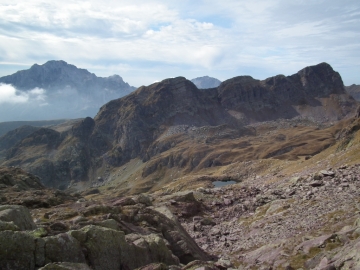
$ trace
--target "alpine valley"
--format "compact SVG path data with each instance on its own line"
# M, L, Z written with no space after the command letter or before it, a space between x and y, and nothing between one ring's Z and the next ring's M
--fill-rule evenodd
M135 90L116 75L104 79L62 61L51 61L1 78L0 82L23 92L45 89L47 103L56 104L56 110L69 112L60 116L71 120L24 122L20 124L0 123L3 132L0 141L0 269L196 269L200 270L223 269L360 269L360 114L356 85L345 87L339 74L327 62L307 67L290 76L279 75L262 80L241 76L222 81L207 76L189 80L183 77L170 78ZM85 98L91 111L101 105L95 117L85 117L81 98ZM69 102L58 98L66 89ZM68 102L69 107L61 106L62 102ZM30 120L52 120L36 118Z

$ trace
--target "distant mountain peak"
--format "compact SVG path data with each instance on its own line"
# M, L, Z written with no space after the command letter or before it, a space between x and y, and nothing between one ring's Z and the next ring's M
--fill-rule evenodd
M221 81L215 78L211 77L210 77L206 75L206 76L201 77L197 77L197 78L190 80L198 87L196 88L202 89L213 88L218 87L221 83Z
M0 83L11 85L18 91L23 92L26 97L32 94L31 90L38 88L44 89L44 95L46 98L43 103L49 104L48 108L38 108L40 104L17 104L19 110L12 114L11 119L3 118L6 114L5 108L0 108L0 114L3 117L0 121L23 120L38 120L43 119L44 115L48 116L47 120L51 119L66 118L76 118L90 116L94 116L100 107L110 100L119 98L126 95L136 89L123 81L122 77L116 74L108 77L99 77L85 69L79 68L62 60L51 60L41 65L37 64L32 65L30 69L19 71L11 75L5 76L0 78Z

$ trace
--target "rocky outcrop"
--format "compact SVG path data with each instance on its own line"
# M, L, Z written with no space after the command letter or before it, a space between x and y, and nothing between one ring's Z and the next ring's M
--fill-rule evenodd
M67 230L68 226L63 222L61 226L62 232L57 231L61 222L54 222L44 229L44 225L40 224L40 228L35 230L35 224L31 220L23 220L31 216L25 207L3 206L0 210L0 221L8 222L16 226L15 231L6 228L0 232L0 268L5 269L35 269L42 266L46 269L67 269L73 266L84 270L88 266L95 270L134 269L154 263L161 263L165 265L177 265L197 260L207 261L210 257L197 246L170 211L163 207L157 209L141 204L118 207L104 207L98 206L98 211L87 211L87 216L92 214L92 219L101 219L105 216L97 216L101 213L106 214L104 220L77 229ZM3 214L6 209L20 209L24 212L17 211L14 215L7 215ZM34 230L32 231L18 231L20 230ZM108 219L112 216L116 219ZM79 227L80 223L73 227ZM47 234L56 234L51 236Z
M182 227L175 216L165 207L158 208L153 206L151 196L140 194L132 198L114 199L105 200L101 203L95 202L88 202L83 198L75 202L73 200L59 201L63 204L51 209L44 208L52 205L33 204L32 216L26 207L18 205L0 205L0 269L36 269L40 267L58 269L75 266L81 269L88 267L92 269L133 269L156 263L167 265L177 265L195 260L207 261L210 257L198 247L194 241ZM30 175L19 169L13 168L8 169L4 168L6 183L10 188L6 190L9 196L18 197L11 188L15 181L25 181L30 186L22 191L21 199L27 201L28 194L48 195L52 192L56 197L66 197L62 192L48 190L38 183L36 178L32 176L37 181L31 182ZM194 197L188 196L192 201L196 201ZM40 189L34 189L38 185ZM17 256L18 252L22 256Z
M19 168L14 168L0 167L0 205L13 205L16 207L15 205L22 205L29 208L49 207L61 204L70 201L74 201L78 198L57 190L53 190L45 188L38 177L30 174Z
M41 183L39 178L31 174L30 174L19 168L11 167L12 168L4 167L0 167L0 189L5 189L9 188L14 187L21 190L25 190L34 189L39 190L44 189L44 187Z

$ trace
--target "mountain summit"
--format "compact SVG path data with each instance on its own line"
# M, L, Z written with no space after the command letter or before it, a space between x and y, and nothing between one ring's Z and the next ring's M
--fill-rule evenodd
M11 85L16 91L16 96L23 96L22 102L18 104L13 102L11 104L3 103L7 110L11 110L12 115L0 121L19 120L35 120L42 119L75 118L89 116L94 116L100 107L107 102L113 99L119 98L128 94L136 88L123 81L119 75L115 75L104 78L98 77L85 69L80 69L73 65L69 64L64 61L59 61L51 60L42 65L34 64L30 69L19 71L11 75L5 76L0 78L2 85ZM1 109L2 118L7 114L5 110Z

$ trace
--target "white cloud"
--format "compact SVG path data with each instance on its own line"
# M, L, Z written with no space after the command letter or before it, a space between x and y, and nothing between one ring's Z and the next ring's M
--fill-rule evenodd
M28 96L25 94L16 90L12 85L2 84L0 84L0 103L26 103L28 100Z
M46 98L45 91L44 89L36 88L27 92L18 90L14 87L12 85L0 83L0 104L4 103L15 104L22 104L32 102L43 102L38 105L46 104L44 103Z
M248 75L260 78L268 74L287 73L295 72L305 66L325 61L330 63L335 69L342 68L346 73L352 66L360 72L354 63L360 62L360 4L358 0L323 0L311 1L261 0L252 1L238 0L217 1L135 0L107 1L106 6L99 0L78 1L64 0L60 2L39 0L17 1L4 0L0 5L0 45L1 61L5 63L43 63L51 59L62 59L83 68L95 67L103 72L99 75L106 76L119 72L126 82L128 76L138 79L132 85L148 84L162 76L186 75L189 70L197 70L205 75L213 71L212 75L221 74L227 78L252 72L256 66L260 71Z

